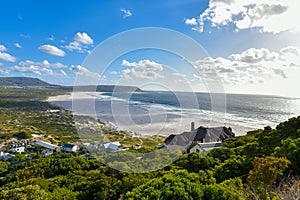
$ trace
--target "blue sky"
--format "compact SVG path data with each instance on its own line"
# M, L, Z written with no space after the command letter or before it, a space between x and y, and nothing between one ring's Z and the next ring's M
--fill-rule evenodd
M149 1L127 0L115 0L91 2L77 1L65 1L11 0L1 4L0 15L2 20L0 32L0 76L25 76L36 77L51 83L67 85L74 85L75 77L79 75L101 77L104 84L113 84L117 81L126 84L139 85L148 81L153 83L172 84L179 90L186 90L182 86L182 81L197 91L207 91L206 83L211 77L212 72L218 74L226 92L243 93L276 94L290 96L300 96L294 88L298 83L300 65L299 50L300 45L298 16L299 4L296 0L246 0L242 2L231 0L155 0ZM107 70L107 74L101 74L96 70L83 65L84 60L98 44L118 33L132 29L145 27L159 27L174 30L184 34L198 42L207 51L207 56L196 61L191 65L183 62L181 58L172 54L155 50L144 50L130 53L117 58ZM164 82L167 73L172 74L171 79L178 82ZM199 74L193 74L193 68L199 69Z

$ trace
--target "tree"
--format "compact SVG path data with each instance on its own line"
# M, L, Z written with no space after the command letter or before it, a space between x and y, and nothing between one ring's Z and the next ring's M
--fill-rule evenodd
M271 188L274 183L279 176L283 174L283 173L290 163L290 161L284 158L278 158L270 156L263 158L257 158L252 162L253 166L253 167L252 171L251 169L247 178L250 188L254 194L255 195L256 195L261 199L271 199L272 197Z
M246 156L233 156L228 159L224 161L225 162L215 167L214 172L214 176L217 180L217 182L221 182L231 178L239 177L244 175L247 174L250 169L249 160L246 159Z
M145 184L132 190L132 191L127 193L125 199L159 199L163 200L176 199L190 200L191 199L201 199L203 195L203 191L201 189L200 185L201 183L197 181L200 177L195 173L189 173L185 170L179 170L175 172L175 174L171 173L167 174L160 178L156 178L151 180Z
M291 167L292 173L295 175L300 175L300 138L296 139L288 138L286 140L282 140L281 144L283 145L275 148L274 153L273 155L279 157L285 157L289 160L290 160L292 164Z
M27 186L19 188L15 188L7 191L8 190L2 190L0 193L0 199L7 200L46 200L48 199L48 195L46 191L42 190L38 185L27 185Z

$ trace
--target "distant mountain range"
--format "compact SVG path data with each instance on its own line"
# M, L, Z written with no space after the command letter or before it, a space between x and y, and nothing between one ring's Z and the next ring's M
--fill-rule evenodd
M45 89L59 90L68 91L88 91L95 92L93 91L102 92L134 92L143 92L140 88L131 86L126 86L104 85L99 85L95 86L91 85L83 86L62 86L58 85L50 84L37 78L23 77L0 77L0 88L24 88Z

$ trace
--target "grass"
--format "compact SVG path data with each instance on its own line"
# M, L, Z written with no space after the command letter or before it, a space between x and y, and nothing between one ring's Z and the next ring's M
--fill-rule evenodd
M45 134L61 138L61 142L69 142L78 140L78 136L73 122L72 113L61 108L53 105L45 101L49 96L62 94L61 91L31 89L30 89L0 89L0 138L9 138L20 132L27 132L40 135ZM47 112L52 109L60 110L60 112L56 113Z

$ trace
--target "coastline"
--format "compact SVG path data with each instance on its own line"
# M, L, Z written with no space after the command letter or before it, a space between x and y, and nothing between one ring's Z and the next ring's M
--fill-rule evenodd
M71 92L66 94L55 96L50 96L46 101L52 104L62 107L67 110L72 111L76 115L85 115L95 117L102 121L111 123L120 130L125 130L137 133L143 136L147 136L158 135L167 136L171 134L179 134L186 131L189 131L191 122L196 122L196 127L203 126L211 127L222 126L231 127L236 135L244 135L249 131L257 129L257 128L244 127L236 124L231 124L227 123L223 124L216 122L212 122L208 120L198 120L194 118L184 117L174 114L165 113L159 112L158 109L149 107L149 110L138 106L133 106L117 100L113 101L109 100L109 97L101 96L101 93L97 93L97 99L94 92L77 92L75 93ZM72 107L72 102L76 108Z

